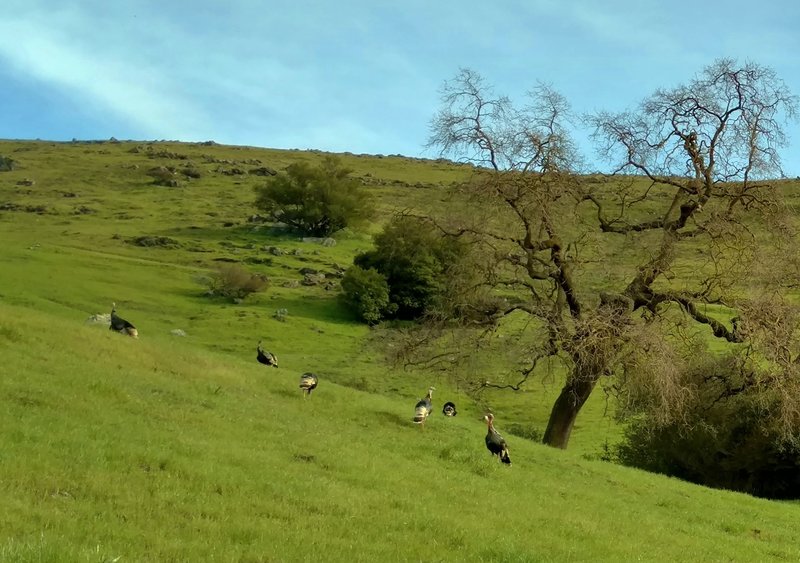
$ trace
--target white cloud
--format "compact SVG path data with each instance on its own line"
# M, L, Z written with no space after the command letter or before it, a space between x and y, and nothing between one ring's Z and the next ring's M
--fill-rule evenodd
M26 18L7 15L0 23L0 56L20 73L56 87L68 95L101 112L110 111L137 127L150 136L202 137L203 112L198 108L180 91L177 83L165 78L164 72L146 65L134 66L129 58L115 57L112 44L106 50L99 44L94 44L84 35L94 22L85 21L81 30L71 26L75 13L61 13L62 19L34 14Z

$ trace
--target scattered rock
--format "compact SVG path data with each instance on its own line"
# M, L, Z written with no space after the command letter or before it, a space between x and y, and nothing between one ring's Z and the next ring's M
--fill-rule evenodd
M275 256L280 256L284 254L283 252L280 248L272 246L273 247L268 247L268 252Z
M192 166L187 166L180 171L185 176L191 178L198 179L202 177L202 170L196 167Z
M258 168L250 169L249 172L251 175L264 176L273 176L277 175L277 171L269 167L260 167Z
M94 314L89 316L86 320L86 324L99 324L107 326L110 326L110 314Z
M24 212L42 214L46 214L51 211L44 205L26 205L16 204L11 202L7 202L0 205L0 211L20 211Z
M320 244L326 247L331 247L336 245L336 240L330 237L303 237L302 241L308 243L313 243Z
M314 286L322 284L325 280L325 276L318 274L305 274L301 284L305 286Z
M144 247L179 248L181 244L176 240L170 237L162 236L143 235L143 236L134 237L127 240L128 243Z
M288 280L282 284L282 287L286 288L290 288L292 289L296 288L300 286L300 282L296 280Z
M315 275L319 273L318 270L312 268L304 267L299 269L299 272L304 275Z
M231 176L240 175L244 175L248 173L240 168L234 167L235 168L226 169L222 168L218 168L216 171L224 175Z
M254 256L256 257L249 257L244 259L244 262L250 264L271 265L273 262L272 258L268 257L260 257Z
M172 329L170 332L172 335L180 337L186 337L187 335L185 331L181 329Z
M178 187L179 184L176 175L175 169L170 167L163 166L160 166L149 169L147 172L148 175L154 178L153 184L171 187Z
M273 316L273 318L282 322L286 322L285 321L288 315L288 309L282 308L276 310Z
M35 185L35 180L29 178L25 178L16 182L16 185L21 186L31 186Z
M153 151L151 147L148 147L147 154L148 158L164 158L176 160L186 160L189 158L188 155L172 152L165 150L157 151Z

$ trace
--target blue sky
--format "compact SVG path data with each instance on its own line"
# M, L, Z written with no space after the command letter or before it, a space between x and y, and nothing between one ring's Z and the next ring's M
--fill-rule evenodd
M271 147L435 157L424 150L430 119L438 106L440 85L463 67L473 68L503 93L518 99L538 81L546 81L567 97L576 113L628 109L659 87L675 87L721 56L772 66L795 94L800 94L800 5L794 0L741 1L547 0L480 2L472 0L382 1L130 0L3 0L0 34L0 138L83 139L169 139ZM786 175L800 177L800 125L789 126L790 146L782 152ZM593 157L589 143L580 142L588 157Z

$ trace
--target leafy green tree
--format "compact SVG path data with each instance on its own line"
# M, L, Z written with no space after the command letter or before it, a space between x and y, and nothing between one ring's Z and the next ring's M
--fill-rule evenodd
M284 223L312 236L328 236L346 227L354 225L371 217L373 209L369 195L358 180L349 176L351 171L343 166L337 157L327 156L318 167L302 162L290 165L284 173L271 177L265 185L256 188L256 207L267 214L271 220Z
M381 233L375 236L375 249L358 255L354 261L355 266L365 270L371 269L381 274L388 284L390 307L384 308L383 317L409 320L418 318L438 305L447 284L449 270L462 262L466 255L466 248L463 242L444 235L431 224L412 216L400 215L392 220Z
M577 417L599 382L618 373L636 351L681 346L678 336L701 329L728 347L751 341L741 327L765 326L771 320L744 306L767 287L786 289L796 282L797 253L792 241L793 224L786 215L774 177L781 174L778 149L785 144L784 119L796 116L797 100L771 69L721 58L683 85L656 91L633 110L617 114L602 112L590 118L602 155L610 161L617 179L576 174L580 159L571 140L566 99L545 84L533 90L525 107L515 107L509 98L495 94L474 71L464 70L442 88L442 107L432 119L430 145L449 155L475 164L471 180L458 188L463 208L432 209L430 220L453 237L470 239L475 256L474 269L488 292L505 300L505 306L487 309L483 330L454 330L448 319L436 319L405 345L408 364L451 361L454 374L466 373L462 366L502 352L518 362L507 374L493 374L491 384L479 370L472 383L476 390L491 386L518 390L553 363L563 364L567 377L553 405L543 442L566 449ZM670 395L675 374L671 362L652 362L646 355L635 369L650 376L640 382L660 392L662 412L683 394ZM800 394L787 392L783 419L782 432L800 437L800 426L791 414L800 411ZM795 389L794 367L785 367L770 384ZM448 299L468 303L469 297L450 292ZM783 348L769 344L758 352L765 355ZM731 315L720 314L714 307L729 306ZM738 328L729 318L740 317Z

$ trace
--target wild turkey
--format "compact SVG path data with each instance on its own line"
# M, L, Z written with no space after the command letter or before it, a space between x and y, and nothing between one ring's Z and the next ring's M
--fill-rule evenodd
M493 422L494 417L490 412L483 418L487 423L488 431L485 440L486 446L492 455L497 455L500 460L504 463L511 465L508 447L503 437L494 429Z
M299 387L304 392L304 398L310 395L313 390L317 387L318 383L318 378L315 374L308 372L301 375Z
M426 397L418 401L415 407L415 414L413 418L413 423L420 424L424 429L424 424L427 418L430 414L432 410L432 391L436 389L433 387L429 387Z
M110 319L110 329L130 336L134 338L138 338L138 331L130 322L120 317L116 313L116 308L115 303L112 303L112 307Z
M278 364L276 356L270 352L265 352L262 347L262 341L259 341L257 347L257 358L258 362L267 366L271 366L277 368Z
M447 401L443 406L442 413L446 416L452 417L457 415L456 406L453 402Z

